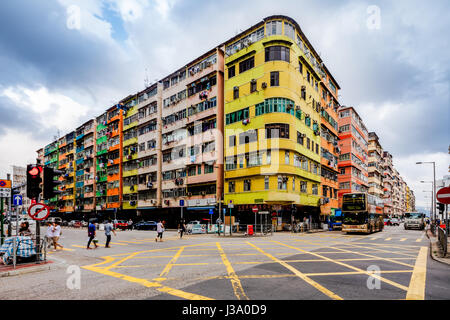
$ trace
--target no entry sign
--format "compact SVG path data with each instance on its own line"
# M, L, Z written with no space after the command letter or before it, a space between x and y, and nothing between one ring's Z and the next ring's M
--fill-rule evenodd
M450 204L450 187L446 187L439 190L436 195L437 201L443 204Z
M39 221L44 220L49 216L50 212L50 208L44 204L38 203L37 204L33 204L28 210L28 215L33 219Z
M252 210L254 213L258 213L259 210L258 207L257 208L256 206L252 208Z

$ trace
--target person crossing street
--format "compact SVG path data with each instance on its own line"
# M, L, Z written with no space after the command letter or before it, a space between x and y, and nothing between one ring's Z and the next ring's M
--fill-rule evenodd
M105 230L106 239L106 243L105 248L110 248L109 243L110 245L111 235L111 231L116 237L116 233L111 222L111 220L108 220L104 230Z

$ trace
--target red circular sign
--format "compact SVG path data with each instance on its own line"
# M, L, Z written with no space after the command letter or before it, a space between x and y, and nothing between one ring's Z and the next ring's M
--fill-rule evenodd
M450 204L450 187L446 187L439 190L436 195L437 201L443 204Z
M254 213L258 213L259 210L258 207L257 208L256 206L252 208L252 210Z
M28 215L34 220L41 221L46 219L50 214L50 208L44 204L38 203L31 205L28 210Z

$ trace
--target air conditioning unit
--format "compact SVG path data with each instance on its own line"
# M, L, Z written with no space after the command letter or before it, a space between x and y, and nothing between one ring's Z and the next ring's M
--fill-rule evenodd
M267 88L267 84L268 83L264 82L262 84L262 89L266 89Z
M206 191L202 191L201 194L202 196L206 196Z
M242 122L243 125L248 125L250 122L250 120L248 119L244 119Z
M296 107L296 111L300 111L301 110L300 106L297 105Z
M187 192L187 196L190 196L188 197L192 196L192 193L191 192Z

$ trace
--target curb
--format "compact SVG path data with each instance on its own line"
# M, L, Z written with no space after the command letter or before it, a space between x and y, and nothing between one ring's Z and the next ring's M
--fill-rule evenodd
M445 259L438 257L435 253L434 255L434 251L440 252L441 248L437 245L437 241L433 241L430 237L430 236L427 229L427 234L426 232L427 237L430 241L430 255L432 259L436 261L447 265L450 266L450 259Z
M52 262L48 263L50 262L47 263L43 265L33 267L29 267L18 269L2 272L0 272L0 278L12 276L16 276L31 273L49 270L51 270L51 268Z

